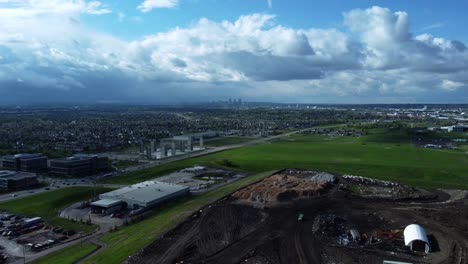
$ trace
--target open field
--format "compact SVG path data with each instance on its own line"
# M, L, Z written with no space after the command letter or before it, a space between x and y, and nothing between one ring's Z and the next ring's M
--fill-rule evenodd
M233 137L225 137L217 139L211 140L205 142L205 145L208 146L214 147L231 145L244 143L255 139L256 138L246 137L237 137L231 136Z
M59 210L71 204L89 199L93 197L94 192L93 188L83 187L71 187L39 194L3 203L0 204L0 210L7 211L33 217L34 216L38 216L42 217L46 224L56 227L61 227L65 229L71 229L88 233L94 230L97 226L83 224L69 221L58 216ZM97 194L111 190L107 188L97 188L96 191Z
M125 174L116 178L107 179L107 182L122 183L132 183L154 178L180 169L195 165L204 165L214 167L222 167L228 159L232 165L229 169L234 169L255 172L273 171L285 168L299 168L365 176L382 179L397 181L419 187L431 189L436 188L457 188L468 189L468 177L466 170L468 163L468 156L464 151L448 150L438 150L418 148L410 144L407 137L396 133L387 135L380 140L374 135L359 137L332 137L320 135L297 135L272 143L236 149L205 156L189 159L158 166L141 171ZM138 223L105 235L100 239L109 245L84 263L120 263L152 242L156 238L175 227L202 207L243 187L266 177L272 173L261 173L221 187L199 196L178 201L158 210L150 217Z
M354 137L332 137L317 135L297 135L272 143L230 150L210 155L167 164L147 169L142 171L130 173L114 178L108 179L107 182L123 184L143 181L163 175L167 173L193 165L220 166L225 159L232 162L234 166L229 169L236 169L252 172L258 172L288 168L299 168L317 170L346 174L351 174L396 181L422 188L457 188L468 189L468 174L466 170L468 166L468 156L464 151L450 150L438 150L418 148L410 144L408 138L404 135L379 132L380 133L358 138Z
M156 211L152 216L140 222L130 226L124 227L117 231L105 235L100 239L108 245L108 246L101 251L96 255L84 262L87 263L120 263L150 243L165 232L173 228L204 206L217 200L241 188L271 175L274 172L266 172L244 178L216 189L194 198L190 198L171 204L166 207Z
M78 243L74 245L67 247L62 250L48 255L37 260L32 262L34 264L39 264L62 263L73 263L79 259L89 254L95 250L97 246L88 242L84 242L82 243Z
M112 163L113 167L114 167L118 169L123 169L128 167L140 165L140 162L136 161L128 160L118 160Z

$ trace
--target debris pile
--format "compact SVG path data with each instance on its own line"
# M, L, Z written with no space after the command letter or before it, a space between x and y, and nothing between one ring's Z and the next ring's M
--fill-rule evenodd
M342 177L347 180L353 181L358 183L370 185L375 185L385 187L401 187L402 185L398 183L394 182L386 181L382 180L378 180L360 176L348 175L343 175Z
M341 245L348 245L353 243L358 244L366 241L362 238L358 230L350 225L345 219L337 216L333 214L322 214L315 217L314 222L312 226L312 230L313 234L330 237L334 237L337 239L337 243Z
M234 193L232 196L237 199L248 203L259 204L272 204L284 202L288 202L318 195L324 192L334 179L326 175L315 175L311 177L300 177L296 175L288 174L289 170L284 173L274 175L260 182L247 187ZM312 177L318 177L315 179Z
M395 182L386 181L382 180L378 180L360 176L348 175L342 175L343 182L341 186L344 186L355 194L361 196L369 198L380 198L396 200L411 199L434 199L438 197L432 193L422 190L418 189Z

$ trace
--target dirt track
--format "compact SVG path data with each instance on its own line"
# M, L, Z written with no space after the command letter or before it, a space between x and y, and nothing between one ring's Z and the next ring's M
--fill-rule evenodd
M128 263L214 263L278 264L285 263L382 263L383 259L404 261L414 263L468 263L468 198L464 198L448 203L408 200L373 199L358 197L343 189L343 178L340 183L330 188L327 193L272 206L255 208L232 197L216 202L188 220L131 258ZM401 232L404 227L415 222L423 227L431 240L431 253L427 255L410 252L404 245ZM362 237L361 241L348 241L343 230L357 229ZM304 214L304 220L298 221L299 213Z

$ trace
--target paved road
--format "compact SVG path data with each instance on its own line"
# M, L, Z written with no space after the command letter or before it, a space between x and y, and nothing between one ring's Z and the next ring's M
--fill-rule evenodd
M75 187L97 187L118 188L122 188L128 185L110 184L95 184L91 182L83 182L75 181L74 180L75 184L66 182L55 182L54 185L30 190L20 191L8 194L0 195L0 203L14 200L42 193L49 191L66 188Z

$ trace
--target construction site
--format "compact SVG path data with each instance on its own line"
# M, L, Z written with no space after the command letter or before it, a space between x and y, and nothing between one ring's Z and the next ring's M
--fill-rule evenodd
M397 183L349 175L338 175L322 172L287 169L242 189L204 208L133 256L125 263L231 263L262 264L301 263L468 263L468 199L466 191L450 190L425 191Z

